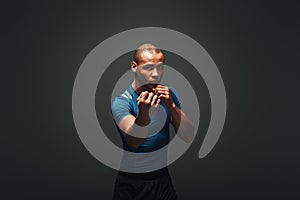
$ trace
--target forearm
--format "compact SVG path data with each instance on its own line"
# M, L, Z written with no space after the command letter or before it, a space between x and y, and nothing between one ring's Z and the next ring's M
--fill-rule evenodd
M191 122L182 110L177 107L174 102L173 102L171 106L169 108L171 116L171 120L173 125L175 129L176 134L183 140L188 143L191 143L194 137L194 128Z
M181 119L181 110L176 106L174 102L167 108L169 108L171 116L171 121L175 129L176 134L177 133L180 125Z
M151 92L150 93L147 91L145 91L141 93L137 99L137 103L139 111L136 117L132 116L134 115L129 115L128 117L124 119L120 122L119 126L124 133L125 138L128 145L136 148L140 146L145 141L148 136L148 126L150 122L150 118L149 113L150 108L157 108L159 105L160 101L158 98L158 96Z
M148 124L150 123L150 119L149 114L140 112L139 113L133 122L128 128L125 132L125 138L128 145L136 148L143 144L146 139L148 136Z

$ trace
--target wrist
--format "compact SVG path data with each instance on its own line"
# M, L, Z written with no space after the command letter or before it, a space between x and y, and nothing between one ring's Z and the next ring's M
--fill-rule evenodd
M140 126L147 126L150 122L150 118L148 110L147 112L141 112L139 111L136 118L135 123Z

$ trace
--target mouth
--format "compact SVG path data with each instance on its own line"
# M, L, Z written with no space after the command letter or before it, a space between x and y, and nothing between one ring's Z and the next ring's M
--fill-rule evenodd
M160 82L157 80L153 81L149 81L148 84L158 84Z
M156 82L150 82L144 86L150 91L152 91L152 89L157 87L158 83Z
M147 84L147 85L156 87L159 83L157 82L159 81L152 81Z

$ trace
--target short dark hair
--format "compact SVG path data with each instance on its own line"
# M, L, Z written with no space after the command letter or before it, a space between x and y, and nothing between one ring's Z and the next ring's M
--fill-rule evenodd
M152 44L148 43L146 43L141 45L135 50L133 58L134 63L135 61L138 64L140 62L141 58L141 53L145 52L146 51L150 52L151 53L155 52L156 53L162 53L163 55L163 52L158 48Z

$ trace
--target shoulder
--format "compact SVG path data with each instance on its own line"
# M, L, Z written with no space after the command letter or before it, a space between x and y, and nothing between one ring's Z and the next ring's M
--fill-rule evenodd
M176 93L176 91L174 87L170 86L168 86L168 87L170 91L171 92Z
M112 108L116 108L120 106L128 105L132 102L133 98L132 94L131 94L130 90L126 89L128 90L126 90L121 94L116 97L115 98L112 102Z
M169 86L168 86L170 93L171 96L177 107L181 109L181 105L179 96L175 89L173 87Z
M132 94L127 90L125 90L122 94L118 95L113 101L111 107L111 109L114 119L117 124L119 124L122 119L126 116L131 114L133 112L134 108L133 102L134 102Z
M174 96L178 98L179 100L179 96L177 92L174 87L170 86L168 86L170 93L172 96L173 97Z

